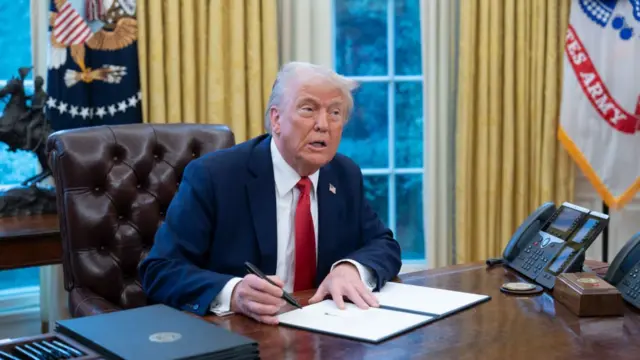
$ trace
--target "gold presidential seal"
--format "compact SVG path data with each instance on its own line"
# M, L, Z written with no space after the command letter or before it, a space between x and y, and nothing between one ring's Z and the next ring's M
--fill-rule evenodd
M585 277L587 278L579 278L577 281L581 283L588 284L595 284L599 282L598 279L590 277Z
M153 334L149 336L149 340L152 342L163 343L168 343L178 341L182 336L181 334L173 332L159 332Z

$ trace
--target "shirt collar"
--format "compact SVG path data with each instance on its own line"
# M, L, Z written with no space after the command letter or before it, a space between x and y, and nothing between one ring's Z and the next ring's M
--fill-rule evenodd
M274 178L278 195L279 196L283 196L296 186L301 177L284 159L278 149L273 138L272 138L270 143L272 162L273 162ZM317 171L308 176L312 183L312 190L315 195L319 176L319 171Z

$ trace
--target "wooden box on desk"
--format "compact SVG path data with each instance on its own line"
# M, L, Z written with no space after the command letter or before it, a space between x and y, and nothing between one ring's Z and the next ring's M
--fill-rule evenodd
M55 333L48 333L29 337L23 337L21 338L0 340L0 351L4 352L19 359L28 359L29 357L18 351L16 347L24 348L28 351L34 351L28 348L30 347L36 350L44 353L43 349L33 344L38 344L47 349L51 349L42 343L45 341L55 345L54 341L70 346L83 354L69 357L64 357L62 358L77 360L90 360L103 359L103 357L96 352L63 335ZM5 359L4 354L0 353L0 359ZM41 358L47 358L46 355ZM24 345L30 345L27 347Z
M624 303L621 295L618 289L597 276L595 273L589 273L579 272L577 273L563 273L557 276L553 292L553 297L558 301L566 306L575 314L579 316L622 316L624 309Z

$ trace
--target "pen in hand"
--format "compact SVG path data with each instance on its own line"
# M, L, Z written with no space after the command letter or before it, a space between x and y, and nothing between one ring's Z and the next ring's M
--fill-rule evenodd
M245 266L249 272L253 274L277 287L279 286L271 280L254 265L249 262L245 262ZM302 310L302 306L288 293L283 289L282 298L287 302L292 305Z

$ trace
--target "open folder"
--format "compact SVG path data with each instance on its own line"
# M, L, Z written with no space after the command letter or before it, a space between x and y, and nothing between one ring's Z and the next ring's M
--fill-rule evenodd
M489 300L491 296L419 286L395 283L388 283L378 292L373 292L380 304L380 308L371 308L364 310L351 303L346 303L344 310L339 309L333 300L327 300L285 313L278 315L280 324L292 327L369 342L376 343L463 310Z

